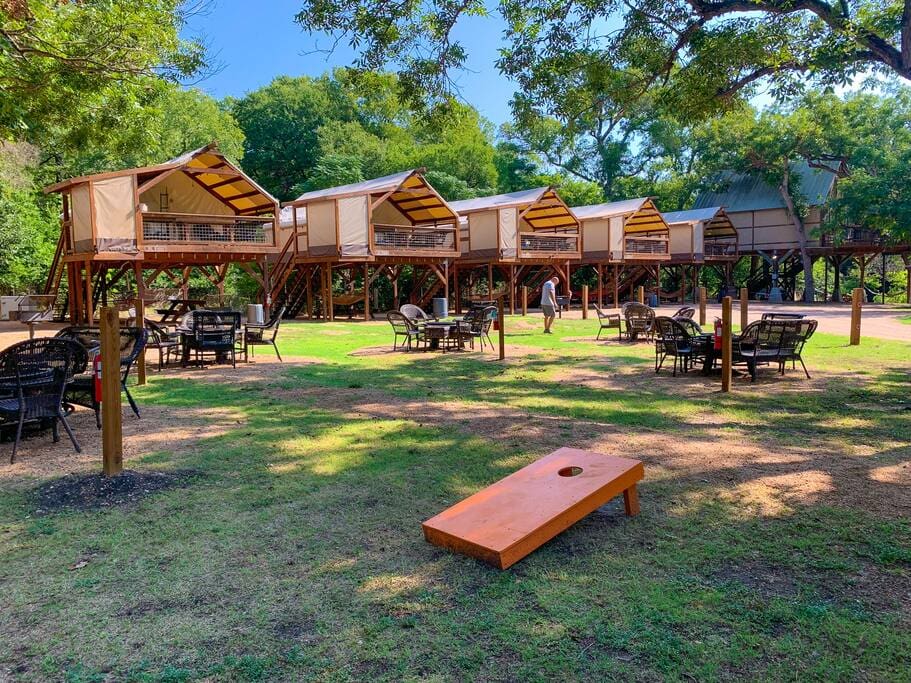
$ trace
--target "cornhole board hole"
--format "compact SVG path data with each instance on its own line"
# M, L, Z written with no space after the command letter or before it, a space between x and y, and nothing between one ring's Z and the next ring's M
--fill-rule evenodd
M644 477L644 468L640 461L571 448L560 449L519 470L422 523L425 538L428 542L487 562L501 569L507 568L619 494L623 494L627 516L639 514L639 504L636 483Z

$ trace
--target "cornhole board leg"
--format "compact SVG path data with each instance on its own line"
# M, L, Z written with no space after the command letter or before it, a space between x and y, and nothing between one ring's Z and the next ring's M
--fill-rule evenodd
M640 513L636 484L644 477L644 468L640 461L570 448L561 448L465 499L424 522L422 526L426 540L433 544L480 559L501 569L507 568L616 496L623 494L626 514L631 516Z

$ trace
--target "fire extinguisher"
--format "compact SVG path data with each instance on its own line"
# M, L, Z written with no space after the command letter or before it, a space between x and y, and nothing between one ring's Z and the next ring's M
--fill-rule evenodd
M94 357L92 366L93 370L94 386L94 394L95 400L98 404L102 402L102 380L101 382L102 369L101 356L99 354Z
M714 322L714 350L721 350L722 340L722 321L720 318L716 318Z
M493 329L498 332L500 322L498 318L498 314L499 313L496 312L492 313L493 323Z

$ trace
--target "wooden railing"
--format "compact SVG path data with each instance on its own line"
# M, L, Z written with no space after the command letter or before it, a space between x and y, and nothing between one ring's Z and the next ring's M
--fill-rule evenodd
M374 236L374 247L378 253L399 251L408 252L451 252L456 250L456 225L425 226L408 226L384 224L374 224L373 228Z
M269 217L198 215L191 214L143 213L143 242L154 243L213 243L230 245L235 244L258 244L265 245L271 243L265 231L273 225L273 219Z
M711 257L720 258L727 257L737 257L737 243L732 239L706 239L704 242L704 257Z
M624 256L632 258L642 257L651 258L663 256L669 256L669 238L661 236L637 236L635 237L625 237L624 252Z
M578 252L579 238L577 234L547 233L536 232L532 233L520 233L520 252L525 255L560 254Z
M842 245L866 245L877 246L883 244L883 238L881 234L873 230L858 228L852 228L840 233L826 233L820 236L820 246L827 247Z

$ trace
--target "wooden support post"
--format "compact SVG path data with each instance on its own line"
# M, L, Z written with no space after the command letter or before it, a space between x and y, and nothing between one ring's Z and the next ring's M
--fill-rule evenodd
M457 315L461 315L461 292L459 280L460 275L457 263L453 263L453 283L454 305L455 311Z
M619 308L619 272L620 266L616 264L613 268L613 308Z
M570 261L566 261L565 270L565 295L571 298L571 284L570 280L571 272L571 265Z
M370 282L369 275L369 264L365 262L363 275L364 281L364 297L365 317L365 321L371 321L372 317L369 298L370 290L369 286Z
M850 345L859 345L861 338L861 319L862 305L864 294L864 288L855 288L852 293L851 325L850 332Z
M747 327L748 323L748 289L744 286L740 291L740 327L741 331Z
M705 287L700 286L698 289L699 317L699 325L703 327L706 323L706 304L707 292Z
M449 278L449 261L445 260L443 266L443 273L444 277L443 282L443 295L447 302L447 308L449 304L450 293Z
M94 321L94 303L92 279L92 265L90 260L85 260L85 275L86 299L85 301L86 317L85 323L91 326Z
M327 316L327 320L331 322L334 321L333 283L332 263L330 262L326 264L326 294L328 302L327 308L328 312Z
M732 299L729 295L722 299L722 392L729 392L731 387L732 375Z
M144 347L137 358L137 384L141 386L146 384L146 353ZM141 330L144 328L144 318L145 302L141 297L134 300L135 316L135 327Z
M598 298L598 304L599 308L604 308L603 287L603 266L600 262L597 266L598 288L597 296Z
M522 316L526 316L528 308L528 296L529 290L528 286L524 285L522 287Z
M272 300L272 289L271 270L268 262L264 259L261 263L261 267L263 282L262 286L263 290L264 316L265 321L267 321L271 318Z
M589 309L589 300L588 302L589 288L587 284L582 286L582 318L587 320Z
M101 344L102 424L103 472L107 476L116 476L122 472L122 426L120 372L120 337L118 311L113 307L106 307L101 310L100 327Z
M645 304L645 287L641 284L638 288L637 299L640 304Z
M488 291L488 297L493 296L494 287L493 280L493 270L492 263L488 263L487 266Z
M516 267L513 265L509 265L509 303L510 315L515 315L515 299L516 291L515 287Z
M497 298L498 312L498 328L499 336L498 334L499 348L499 360L505 360L505 321L503 297L501 296Z

